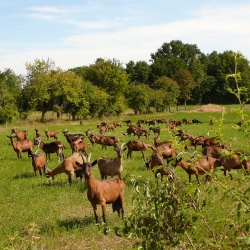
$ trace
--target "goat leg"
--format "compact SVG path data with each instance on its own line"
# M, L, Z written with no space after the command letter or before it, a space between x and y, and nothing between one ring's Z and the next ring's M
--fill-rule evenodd
M102 203L101 205L102 209L102 217L105 224L106 224L106 203Z
M96 222L97 224L99 220L97 212L97 205L95 203L91 202L93 209Z

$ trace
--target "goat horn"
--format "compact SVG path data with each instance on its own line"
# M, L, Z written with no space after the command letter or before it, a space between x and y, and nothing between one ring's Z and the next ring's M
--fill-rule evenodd
M121 148L122 150L123 148L126 144L127 143L122 143Z
M92 153L90 153L88 157L88 160L86 161L90 162L90 160Z
M178 153L179 154L175 157L177 158L185 154L187 154L191 156L192 156L190 153L186 152L182 152Z
M49 173L47 172L50 171L50 170L46 164L45 169L45 173Z
M196 154L197 154L201 153L197 151L194 151L192 155L192 158L194 158Z
M35 153L36 155L39 149L37 149Z

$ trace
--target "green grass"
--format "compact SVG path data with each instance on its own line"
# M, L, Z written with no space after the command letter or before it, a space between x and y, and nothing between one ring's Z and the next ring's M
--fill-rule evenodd
M44 130L48 128L59 131L59 140L66 145L65 153L66 157L71 155L71 150L61 131L66 128L71 133L79 132L83 133L87 129L95 130L99 119L82 121L84 125L80 126L78 121L56 120L50 120L45 124L36 122L34 118L40 116L36 113L28 122L21 121L11 124L6 124L0 127L0 174L1 178L0 185L0 249L131 249L136 240L117 235L116 231L123 228L123 221L118 218L117 214L113 214L109 205L107 211L107 227L101 224L96 226L91 205L87 199L85 182L75 178L70 188L65 174L55 176L55 180L51 182L44 176L35 176L31 164L31 160L25 152L22 159L18 160L6 135L9 135L12 127L17 127L17 130L27 129L31 140L35 135L35 128L38 127L43 133L43 139L45 140ZM204 113L190 112L191 106L186 112L182 110L174 113L164 113L134 116L129 113L120 117L102 119L110 123L117 120L131 119L135 125L137 119L167 118L178 119L186 118L202 120L203 124L186 125L181 128L191 134L214 136L220 128L225 142L231 145L233 149L244 149L249 150L249 143L247 137L232 128L240 119L231 106L226 106L225 120L221 129L217 123L213 126L209 126L209 119L219 120L222 113ZM217 181L213 181L208 185L203 185L199 187L201 197L206 197L208 205L204 207L204 212L211 226L219 232L223 232L223 228L230 215L234 216L234 199L231 195L225 196L225 189ZM147 180L154 183L154 174L146 168L140 152L133 152L132 159L127 159L125 151L124 160L124 169L123 176L127 175L127 185L125 191L125 213L126 217L133 209L132 199L136 193L131 180L136 178L138 181ZM235 187L235 192L247 186L249 182L249 178L245 176L242 171L232 171L233 181L229 176L225 177L219 170L216 175L221 182L228 188ZM197 249L202 249L203 240L211 237L204 228L203 220L198 220L192 230L188 232L190 236L197 244ZM92 160L97 159L102 156L116 157L115 151L110 147L106 150L102 150L100 145L96 145L93 150L90 146L88 152L92 152ZM192 184L188 184L188 176L181 168L176 168L176 174L191 191L197 187L196 177L192 177ZM123 143L136 137L126 137L121 134L127 129L125 123L122 128L116 128L114 133L106 133L117 135ZM171 138L164 125L159 125L162 129L159 141ZM51 170L59 165L56 155L52 155L52 161L47 164ZM94 176L100 180L98 168L94 166ZM149 139L141 138L142 141L153 142L153 133ZM152 151L148 149L145 156L150 157ZM238 217L238 223L240 224L245 217ZM101 218L101 208L98 206L98 212ZM247 106L246 115L250 114ZM195 149L189 148L190 153Z

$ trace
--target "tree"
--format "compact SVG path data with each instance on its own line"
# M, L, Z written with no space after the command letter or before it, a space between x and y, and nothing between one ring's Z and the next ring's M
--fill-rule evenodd
M49 59L47 61L41 60L36 60L33 64L29 63L25 64L28 71L26 84L24 90L24 95L29 107L29 108L38 110L42 112L41 119L44 122L46 112L51 111L55 111L57 114L57 118L60 118L61 112L67 112L71 114L74 120L79 110L83 113L82 105L89 106L84 101L84 97L79 95L82 93L81 88L82 78L74 73L73 71L64 71L58 68L56 70L54 62Z
M51 90L52 84L50 72L55 69L55 63L51 59L47 59L47 61L43 60L35 59L33 63L26 63L27 74L26 79L26 84L24 88L24 96L26 101L28 105L28 109L36 109L42 112L41 120L44 121L46 112L53 109L54 102L51 96Z
M15 73L10 69L6 69L5 71L1 72L0 73L0 123L3 123L7 121L11 121L14 119L18 117L22 110L22 89L23 77L19 75L19 76L15 75Z
M138 114L149 113L150 111L150 105L152 98L152 90L148 85L142 84L134 85L136 84L131 84L130 83L129 88L127 91L127 95L126 95L128 103L129 108L131 108L134 112L136 114L140 113Z
M158 78L153 84L152 87L154 90L154 97L152 101L153 108L154 106L157 111L162 111L171 105L175 105L177 103L177 99L180 93L179 88L177 82L165 76Z
M220 104L224 104L238 103L238 100L236 96L231 94L228 90L228 88L235 88L235 82L231 80L227 82L226 76L235 73L235 61L233 55L234 51L226 51L222 53L218 53L215 51L208 55L207 74L208 76L212 76L215 80L215 83L212 88L210 92L206 94L205 98L211 102ZM244 87L249 88L250 80L250 68L248 60L243 57L237 64L238 71L241 72L241 76L240 87ZM243 97L246 99L248 96Z
M84 81L82 84L82 94L85 96L86 100L89 104L89 114L93 117L98 117L100 118L107 113L107 109L109 109L108 104L109 95L105 91L94 85L88 81Z
M131 61L127 64L126 65L126 71L129 76L131 82L145 84L149 84L149 79L151 70L149 65L144 61L138 61L136 64L132 61Z
M176 73L180 70L186 69L190 70L194 61L194 58L200 59L203 55L197 47L197 45L185 44L178 40L174 40L169 43L165 43L158 49L156 53L151 53L151 57L152 65L151 63L152 77L151 82L154 82L158 78L162 76L166 76L174 79Z
M180 89L180 93L179 98L180 99L184 100L184 105L186 108L186 101L190 100L191 98L191 90L193 90L195 88L196 84L193 77L189 71L187 70L181 70L177 72L175 76L175 79L178 84Z
M110 110L112 113L112 106L116 104L120 99L124 92L128 84L128 76L125 70L122 66L120 62L114 59L112 60L105 60L100 58L96 60L95 64L90 65L86 70L86 73L85 80L89 81L93 84L97 86L101 89L107 92L109 96L109 104L111 108Z
M66 71L58 70L53 72L52 71L52 76L51 97L54 101L53 110L57 112L57 116L59 119L61 112L66 112L72 115L72 119L75 120L77 115L85 117L89 112L88 107L90 106L86 100L85 96L82 92L82 78L71 71Z

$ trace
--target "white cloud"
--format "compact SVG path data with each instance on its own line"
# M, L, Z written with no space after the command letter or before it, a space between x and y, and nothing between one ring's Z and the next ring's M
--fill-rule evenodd
M196 44L201 51L205 53L210 53L214 51L221 53L227 50L241 51L246 57L250 58L250 46L249 48L250 34L249 26L250 20L250 5L237 6L227 6L223 9L212 6L211 8L203 8L196 11L187 19L173 22L168 22L156 25L135 26L115 29L114 28L119 22L112 23L112 20L104 20L100 22L90 21L80 21L73 19L64 20L80 30L74 29L75 35L65 36L56 47L52 42L49 50L35 47L29 51L11 55L11 54L5 56L2 61L5 66L12 68L15 72L25 74L26 72L24 65L25 62L31 62L35 59L50 58L55 61L56 65L63 69L92 64L99 57L110 59L115 58L126 64L130 60L138 61L141 60L150 61L150 53L155 53L162 45L165 42L169 42L172 40L180 40L184 43ZM53 9L44 9L45 13L53 12ZM91 32L87 31L89 28Z

